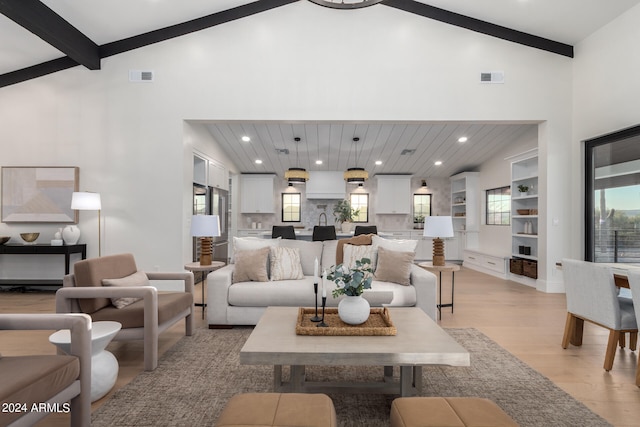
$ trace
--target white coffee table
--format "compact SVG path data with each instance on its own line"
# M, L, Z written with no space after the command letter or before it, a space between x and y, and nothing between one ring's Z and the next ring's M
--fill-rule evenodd
M391 319L397 329L396 336L318 336L296 335L295 328L299 308L291 307L268 307L240 352L240 363L250 365L274 365L274 391L303 392L371 392L409 396L420 394L422 387L422 366L433 365L470 366L470 354L419 308L389 308ZM384 366L384 381L372 383L335 383L305 381L305 365L326 366ZM282 368L285 364L291 366L290 382L282 382ZM392 376L394 366L400 366L400 380L394 382Z
M93 402L105 396L112 388L115 384L118 375L119 367L117 360L114 355L105 349L121 328L121 324L113 321L99 321L92 323L91 340L92 349L91 368L91 401ZM70 351L70 330L60 330L49 336L49 341L68 354Z

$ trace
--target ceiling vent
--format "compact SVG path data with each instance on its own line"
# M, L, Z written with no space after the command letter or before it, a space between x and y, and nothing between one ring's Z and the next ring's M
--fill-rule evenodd
M480 72L480 83L487 84L504 84L504 72L500 71L495 71L493 72Z
M153 82L154 78L154 72L149 70L129 70L129 82Z
M282 154L287 155L289 154L289 150L285 148L284 149L280 149L276 148L275 150L277 154Z
M401 153L399 154L404 155L413 155L416 151L416 149L403 149Z

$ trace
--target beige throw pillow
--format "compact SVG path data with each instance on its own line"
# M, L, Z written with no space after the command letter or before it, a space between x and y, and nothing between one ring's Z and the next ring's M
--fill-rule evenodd
M270 265L271 279L272 281L285 280L299 280L304 278L300 257L300 251L298 248L278 247L272 246L270 249Z
M252 281L266 282L269 280L266 267L270 250L268 246L263 248L254 250L235 251L235 261L232 284L233 283Z
M371 245L357 245L345 244L343 247L343 264L349 268L355 267L356 261L363 258L367 258L371 260L370 266L375 265L376 252L375 254L374 249Z
M102 279L102 286L126 287L147 286L151 286L147 276L144 272L139 271L137 272L125 277L116 279ZM141 299L142 298L130 297L124 297L122 298L111 298L111 301L114 306L119 309L123 308Z
M406 286L410 286L410 279L411 267L415 256L415 252L399 252L386 249L383 247L378 247L378 256L377 267L375 271L375 280L397 283Z

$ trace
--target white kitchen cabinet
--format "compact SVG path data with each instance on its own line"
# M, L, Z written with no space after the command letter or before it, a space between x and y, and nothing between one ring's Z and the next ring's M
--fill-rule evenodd
M227 168L223 164L210 160L209 163L208 184L209 186L223 190L229 190L229 179L228 172Z
M243 174L241 177L241 188L240 203L241 213L275 213L275 199L274 186L275 174Z
M376 175L377 183L376 214L411 214L411 209L412 196L411 187L411 176L407 175Z

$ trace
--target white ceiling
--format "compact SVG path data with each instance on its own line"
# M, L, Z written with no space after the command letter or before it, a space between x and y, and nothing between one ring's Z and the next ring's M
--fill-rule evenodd
M397 123L302 123L208 123L210 131L243 172L269 171L281 174L289 167L298 165L311 170L342 170L356 165L352 141L353 136L360 137L358 165L374 173L410 173L420 176L448 176L461 170L469 170L499 153L504 147L526 131L533 124ZM640 2L636 0L417 0L423 3L482 20L570 45L574 45ZM251 3L251 0L43 0L41 1L99 45ZM0 14L0 75L64 56L62 53L4 16ZM300 162L296 165L293 139L296 135L303 139L299 147ZM417 149L413 155L401 157L400 153L404 148ZM276 154L276 148L289 148L290 156ZM249 144L239 142L239 137L246 134L253 138ZM460 145L456 139L464 133L470 141ZM264 162L260 167L251 162L260 157ZM323 158L323 166L315 166L315 158ZM432 165L435 160L444 161L441 167ZM383 160L382 166L374 166L374 160ZM336 13L355 13L351 11L336 11ZM371 7L386 7L383 3Z

